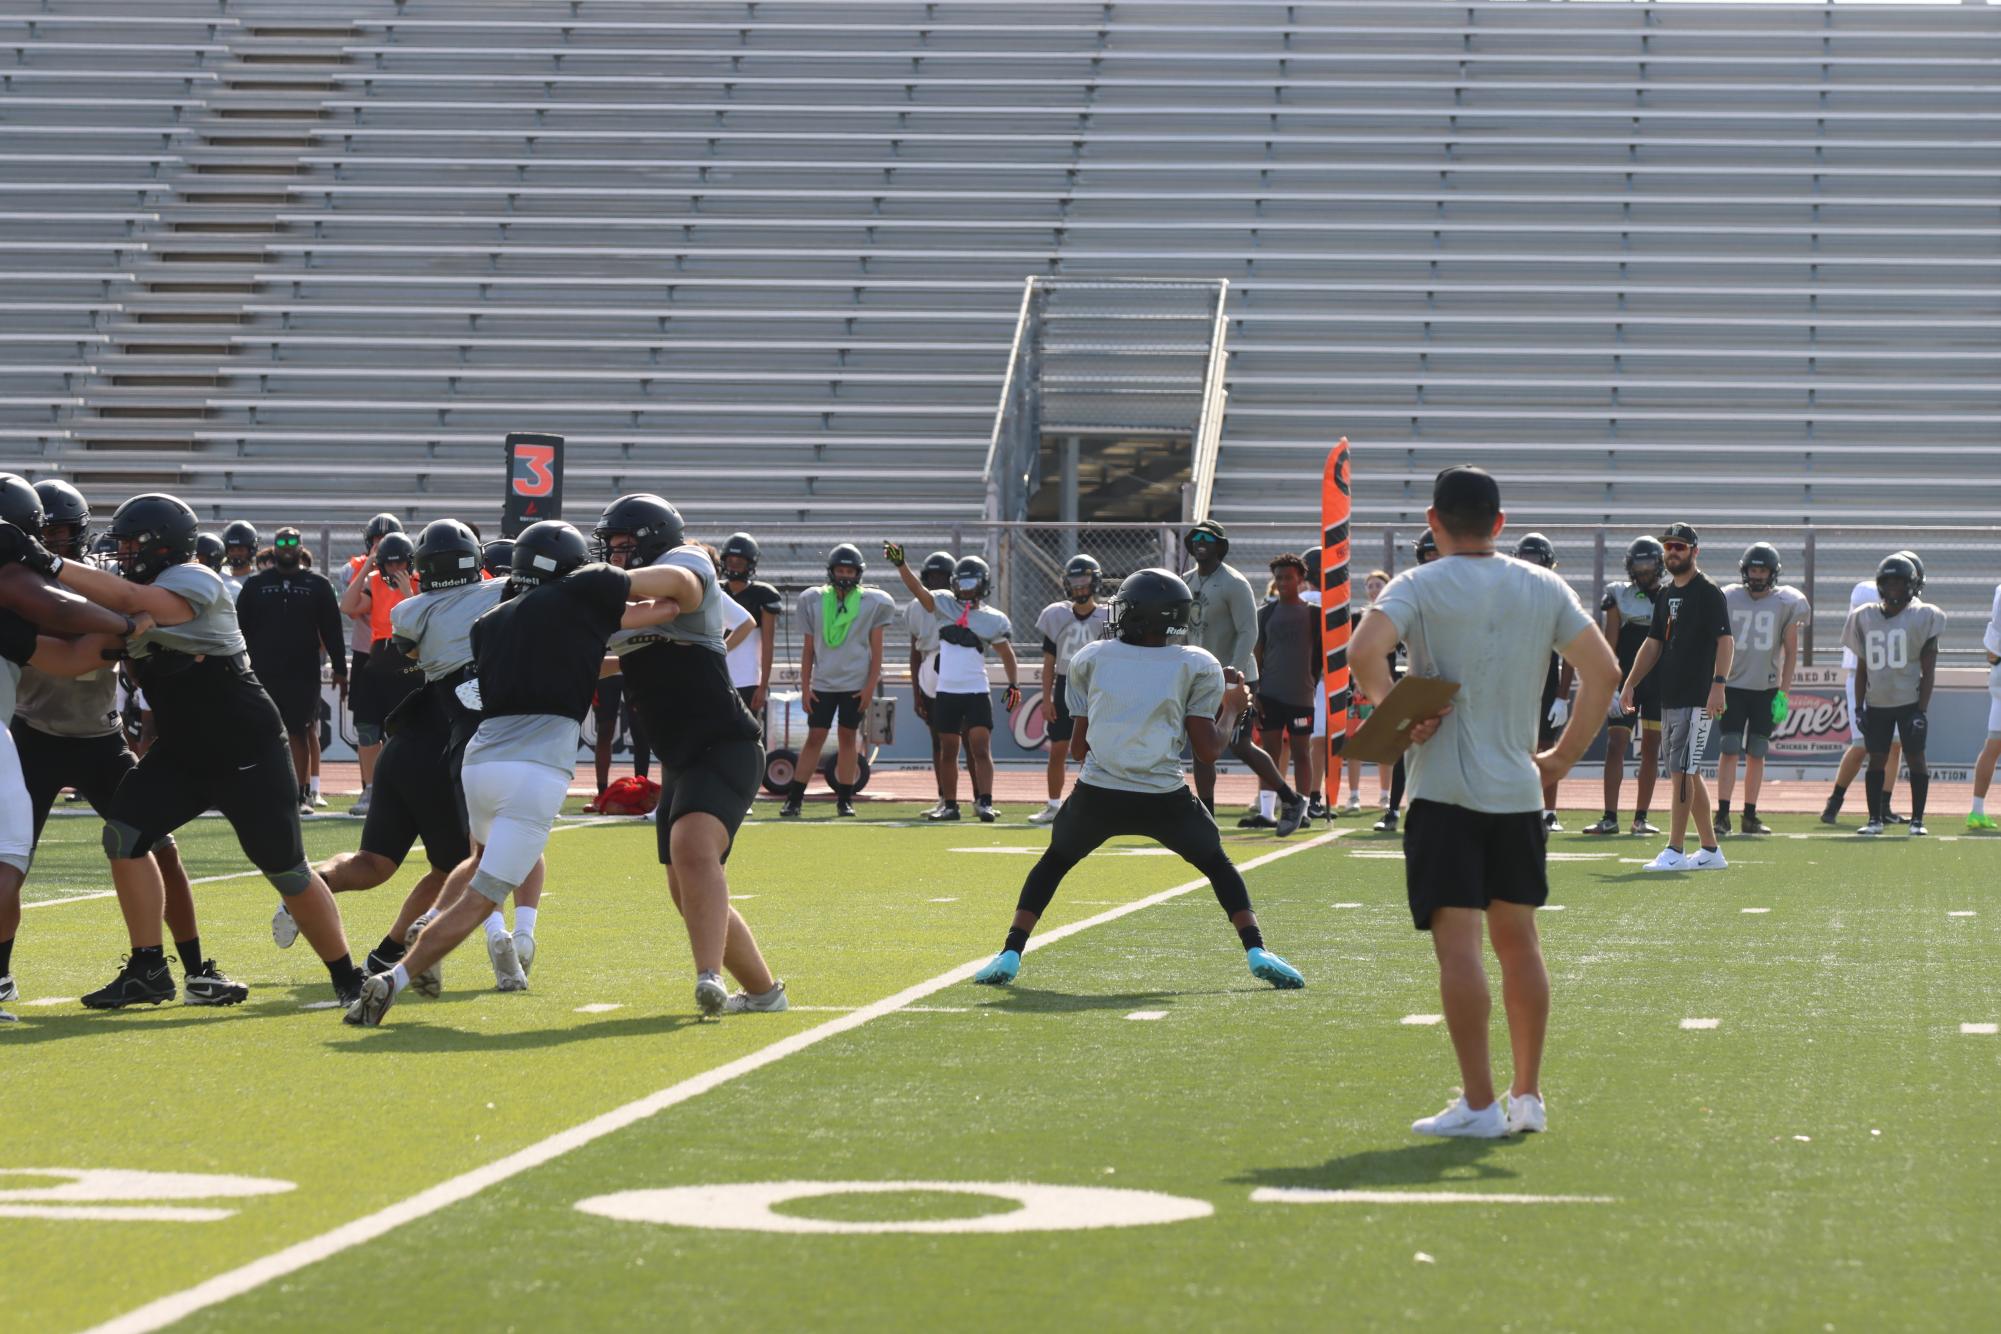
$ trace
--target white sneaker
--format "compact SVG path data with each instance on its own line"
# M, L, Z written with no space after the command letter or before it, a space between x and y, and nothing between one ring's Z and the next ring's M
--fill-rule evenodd
M1507 1131L1512 1134L1541 1133L1547 1130L1546 1110L1541 1096L1533 1094L1509 1095L1507 1102Z
M524 981L531 970L536 953L536 941L534 936L527 932L518 930L512 933L512 941Z
M1679 849L1669 847L1664 849L1653 860L1645 864L1642 869L1651 872L1681 871L1690 869L1689 860Z
M1436 1115L1414 1121L1411 1128L1414 1133L1437 1137L1482 1138L1500 1138L1509 1133L1508 1121L1498 1098L1486 1108L1475 1111L1467 1106L1462 1095Z
M722 1013L773 1013L785 1011L788 1007L785 983L780 979L772 989L764 993L756 994L740 991L729 995L722 1008Z
M18 999L18 991L14 978L10 975L0 975L0 1002L11 1002Z
M323 794L317 791L312 791L309 798L312 805L317 808L327 808L330 804Z
M1729 865L1720 850L1701 849L1692 857L1687 859L1686 869L1697 871L1724 869Z
M422 971L409 974L411 989L428 998L438 998L442 991L442 970L441 961ZM431 919L425 916L420 918L407 929L404 940L406 951L414 946L421 933Z
M1342 809L1346 814L1359 814L1363 809L1358 795L1351 792L1348 802Z
M503 992L523 991L527 989L527 979L516 950L513 938L507 935L490 935L487 940L487 946L496 981L496 989Z
M945 804L941 797L931 808L919 813L918 818L927 820L937 818L944 808Z
M299 804L299 813L302 818L310 818L316 816L316 810L310 801L302 800Z
M1053 822L1060 810L1062 802L1051 798L1044 807L1028 817L1028 823L1039 825L1046 825Z
M372 788L364 787L350 810L349 815L356 817L365 817L368 812L372 796Z
M700 972L694 990L695 1001L702 1016L711 1017L723 1012L728 1000L728 993L717 972Z
M290 948L299 937L299 928L296 922L291 916L286 906L281 901L271 921L271 932L274 943L278 948L285 949Z
M1544 825L1546 832L1553 833L1565 832L1565 828L1557 814L1553 812L1544 812Z
M1884 824L1879 820L1871 819L1856 831L1859 836L1873 837L1882 835L1884 831Z

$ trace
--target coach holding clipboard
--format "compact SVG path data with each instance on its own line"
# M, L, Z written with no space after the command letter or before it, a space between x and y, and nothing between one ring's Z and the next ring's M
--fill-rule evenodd
M1412 1124L1420 1135L1489 1138L1547 1128L1538 1073L1549 1014L1549 981L1540 952L1534 912L1547 898L1542 785L1560 779L1586 751L1620 681L1616 656L1566 583L1551 571L1497 554L1494 543L1505 523L1497 482L1480 468L1461 466L1437 474L1428 520L1441 556L1392 580L1358 627L1350 657L1358 688L1371 699L1386 699L1392 690L1389 659L1400 639L1408 648L1410 678L1437 677L1460 685L1447 710L1411 728L1410 805L1404 828L1407 892L1415 926L1432 934L1447 1025L1460 1067L1464 1094L1440 1113ZM1482 954L1483 924L1499 958L1515 1069L1507 1109L1496 1096L1488 1049L1490 1000ZM1580 687L1577 706L1553 749L1535 754L1542 691L1552 650L1575 668Z

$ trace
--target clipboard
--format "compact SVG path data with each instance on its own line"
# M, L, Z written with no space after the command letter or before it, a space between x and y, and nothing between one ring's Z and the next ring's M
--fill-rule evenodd
M1459 689L1459 684L1436 678L1406 676L1395 684L1385 699L1376 703L1370 716L1344 746L1341 757L1371 763L1394 763L1410 745L1410 728L1417 722L1437 714L1451 702Z

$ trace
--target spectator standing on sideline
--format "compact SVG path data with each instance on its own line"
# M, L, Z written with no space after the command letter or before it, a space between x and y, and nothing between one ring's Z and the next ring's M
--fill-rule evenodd
M1698 768L1712 718L1724 712L1726 682L1735 650L1727 604L1722 592L1698 567L1699 543L1697 532L1685 522L1667 526L1661 538L1671 583L1656 596L1653 624L1619 696L1622 713L1633 713L1638 684L1660 667L1664 769L1674 785L1669 844L1644 869L1650 871L1714 870L1728 865L1716 843L1707 790ZM1682 847L1692 813L1700 846L1695 857L1684 856Z
M1384 698L1392 685L1389 664L1400 638L1407 646L1410 674L1459 683L1449 709L1411 729L1415 745L1408 755L1412 799L1403 836L1407 890L1415 927L1431 933L1447 1026L1459 1065L1464 1093L1440 1113L1413 1123L1413 1132L1432 1136L1486 1138L1547 1129L1539 1076L1549 1013L1549 979L1540 951L1534 911L1548 898L1542 789L1572 767L1590 745L1618 680L1616 658L1566 583L1550 571L1497 555L1495 543L1505 523L1497 482L1478 468L1453 467L1437 475L1429 518L1441 559L1393 579L1354 637L1351 656L1358 685L1373 698ZM1580 704L1553 749L1533 752L1547 660L1553 648L1576 670ZM1498 958L1514 1068L1505 1110L1497 1094L1488 1051L1490 999L1482 951L1483 927Z
M1976 765L1972 802L1966 824L1968 831L1994 831L1998 824L1986 811L1986 799L1997 764L2001 759L2001 585L1996 586L1990 620L1984 632L1983 643L1989 668L1988 685L1990 700L1986 739Z
M1320 611L1302 599L1307 567L1299 554L1284 553L1268 563L1277 596L1259 607L1254 655L1259 665L1257 710L1261 743L1282 774L1289 753L1300 790L1311 791L1313 786L1311 748L1314 692L1319 689L1322 660ZM1261 787L1256 828L1275 828L1277 792Z
M250 575L235 601L239 629L246 643L253 671L276 706L285 729L301 794L301 814L313 814L317 789L311 786L312 758L317 754L321 714L321 651L332 661L334 685L343 689L348 685L338 597L328 579L301 566L301 535L295 527L278 529L273 542L273 568Z

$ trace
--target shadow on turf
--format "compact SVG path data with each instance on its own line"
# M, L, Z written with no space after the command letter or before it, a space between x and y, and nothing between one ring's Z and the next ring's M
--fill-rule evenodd
M1183 997L1234 994L1231 988L1123 993L1072 994L1016 986L996 990L994 998L985 1002L980 1008L1026 1013L1075 1013L1105 1010L1130 1010Z
M421 1009L414 1013L392 1010L386 1024L373 1030L342 1029L365 1039L338 1044L333 1050L349 1053L389 1050L401 1052L514 1051L564 1046L575 1042L632 1037L656 1037L701 1024L697 1016L686 1014L664 1014L597 1021L568 1027L492 1033L423 1023Z
M1372 1150L1334 1158L1316 1166L1257 1168L1231 1180L1254 1186L1342 1190L1477 1181L1512 1180L1519 1174L1488 1159L1491 1155L1509 1150L1519 1139L1487 1140L1457 1139L1410 1145L1394 1149Z

